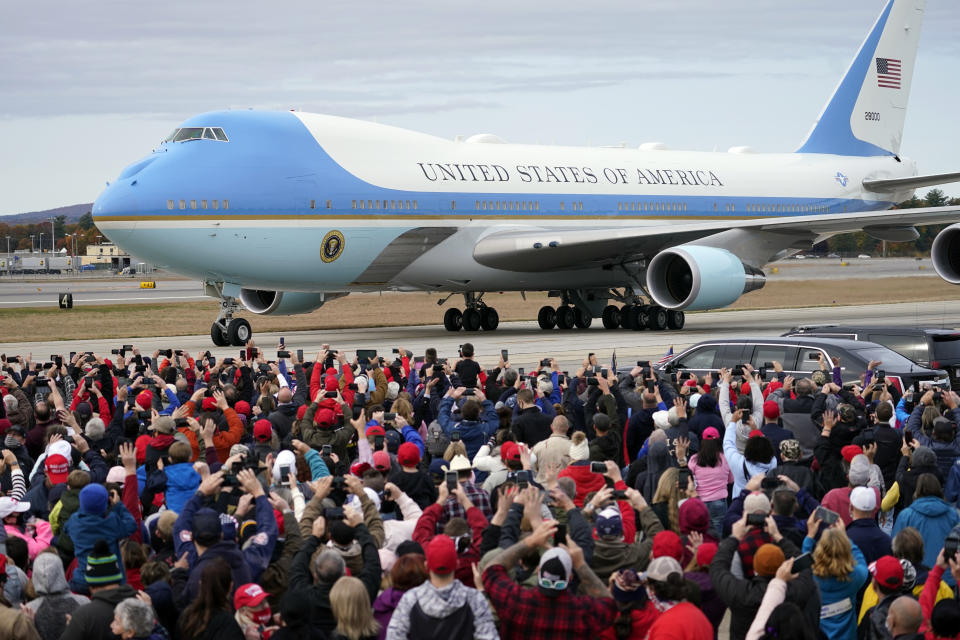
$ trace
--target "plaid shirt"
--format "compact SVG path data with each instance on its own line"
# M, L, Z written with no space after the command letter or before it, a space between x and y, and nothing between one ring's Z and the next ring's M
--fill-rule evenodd
M572 595L568 590L557 597L544 596L538 588L526 588L510 579L504 566L495 564L488 567L482 575L483 586L498 616L502 640L530 640L551 639L560 637L583 638L595 637L599 632L612 626L617 616L617 608L613 598L598 598Z
M490 498L487 492L470 481L460 483L472 504L482 512L489 522L492 518L493 514ZM458 517L466 519L466 512L457 500L456 497L451 495L444 505L443 512L438 523L438 531L442 529L451 518Z

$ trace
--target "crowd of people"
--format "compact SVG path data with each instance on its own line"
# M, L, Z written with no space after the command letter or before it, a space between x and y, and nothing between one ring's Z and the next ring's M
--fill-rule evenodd
M450 359L396 348L388 359L364 352L359 359L325 346L311 362L282 344L275 357L252 343L235 359L171 350L142 354L129 344L107 356L88 352L51 357L50 363L2 354L0 494L0 637L14 640L181 639L230 640L597 637L603 639L710 640L724 627L732 640L960 638L958 498L960 494L960 398L950 390L896 387L873 362L857 384L841 385L839 363L825 363L805 380L745 365L699 377L641 362L625 371L601 365L592 354L566 373L548 354L525 372L502 355L496 364L478 362L469 343Z

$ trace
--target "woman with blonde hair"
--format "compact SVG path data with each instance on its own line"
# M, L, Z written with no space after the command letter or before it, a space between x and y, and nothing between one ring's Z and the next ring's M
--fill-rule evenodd
M855 640L857 636L857 621L856 606L857 594L867 579L868 571L865 557L858 547L847 537L842 519L838 519L834 524L824 530L816 542L816 536L823 522L814 510L807 523L807 535L801 548L804 553L812 552L813 560L812 572L821 594L821 614L820 627L823 633L832 640Z
M443 459L449 463L455 456L460 455L467 457L467 453L466 448L462 440L450 442L443 455Z
M675 466L664 471L660 477L651 503L651 507L660 520L664 528L679 534L679 524L678 509L681 492L678 486L679 472Z
M380 626L374 618L367 590L362 581L355 577L345 576L336 581L329 594L332 613L338 624L331 636L331 640L377 640Z
M406 394L401 394L394 402L391 406L391 410L399 416L403 417L407 424L412 426L413 416L413 408L411 402L406 396Z

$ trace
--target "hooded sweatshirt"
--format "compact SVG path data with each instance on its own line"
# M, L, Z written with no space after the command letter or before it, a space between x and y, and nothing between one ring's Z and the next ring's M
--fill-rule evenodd
M440 637L455 640L463 638L494 639L499 638L490 607L482 593L464 585L458 580L454 580L449 586L438 589L429 581L403 594L398 603L388 626L386 636L387 640L397 640L411 638Z
M953 527L960 523L960 518L955 509L939 498L934 496L925 496L914 500L911 505L897 516L892 532L894 536L906 527L913 527L917 529L924 539L924 556L923 565L928 566L935 566L939 553L947 536ZM947 574L944 578L949 584L951 575Z
M720 413L715 398L708 394L700 396L697 402L695 414L688 421L688 429L692 432L696 434L698 438L702 438L703 430L711 426L717 429L721 436L725 433L726 426Z
M814 576L815 581L819 588L821 596L821 612L820 629L830 640L855 640L857 636L857 616L856 607L857 593L869 577L865 557L855 543L851 543L854 562L854 569L845 582L835 578ZM802 549L803 553L812 552L816 544L813 539L805 536Z
M393 613L405 592L405 591L390 587L381 593L373 604L374 617L381 627L378 636L378 640L385 640L388 626Z
M647 455L647 469L638 476L635 487L642 493L645 500L651 504L661 475L672 466L672 461L667 444L663 442L656 442L650 446Z
M55 554L45 553L39 555L34 563L32 578L37 597L26 604L34 613L34 622L41 637L45 639L50 638L59 638L66 627L66 615L71 614L81 606L90 602L87 597L71 593L64 572L62 562Z

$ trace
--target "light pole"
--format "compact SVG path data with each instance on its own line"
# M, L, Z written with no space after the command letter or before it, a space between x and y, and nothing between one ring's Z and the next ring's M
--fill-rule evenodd
M7 243L7 250L6 263L7 269L8 275L12 269L11 264L10 244L11 236L7 235L6 237Z
M42 239L43 234L42 231L39 235L38 241L39 247L39 251L42 255L43 252Z
M31 241L31 253L33 253L35 249L35 245L34 241L35 235L33 234L30 235Z
M51 224L51 252L54 253L56 252L55 243L55 222L52 218L50 222Z

